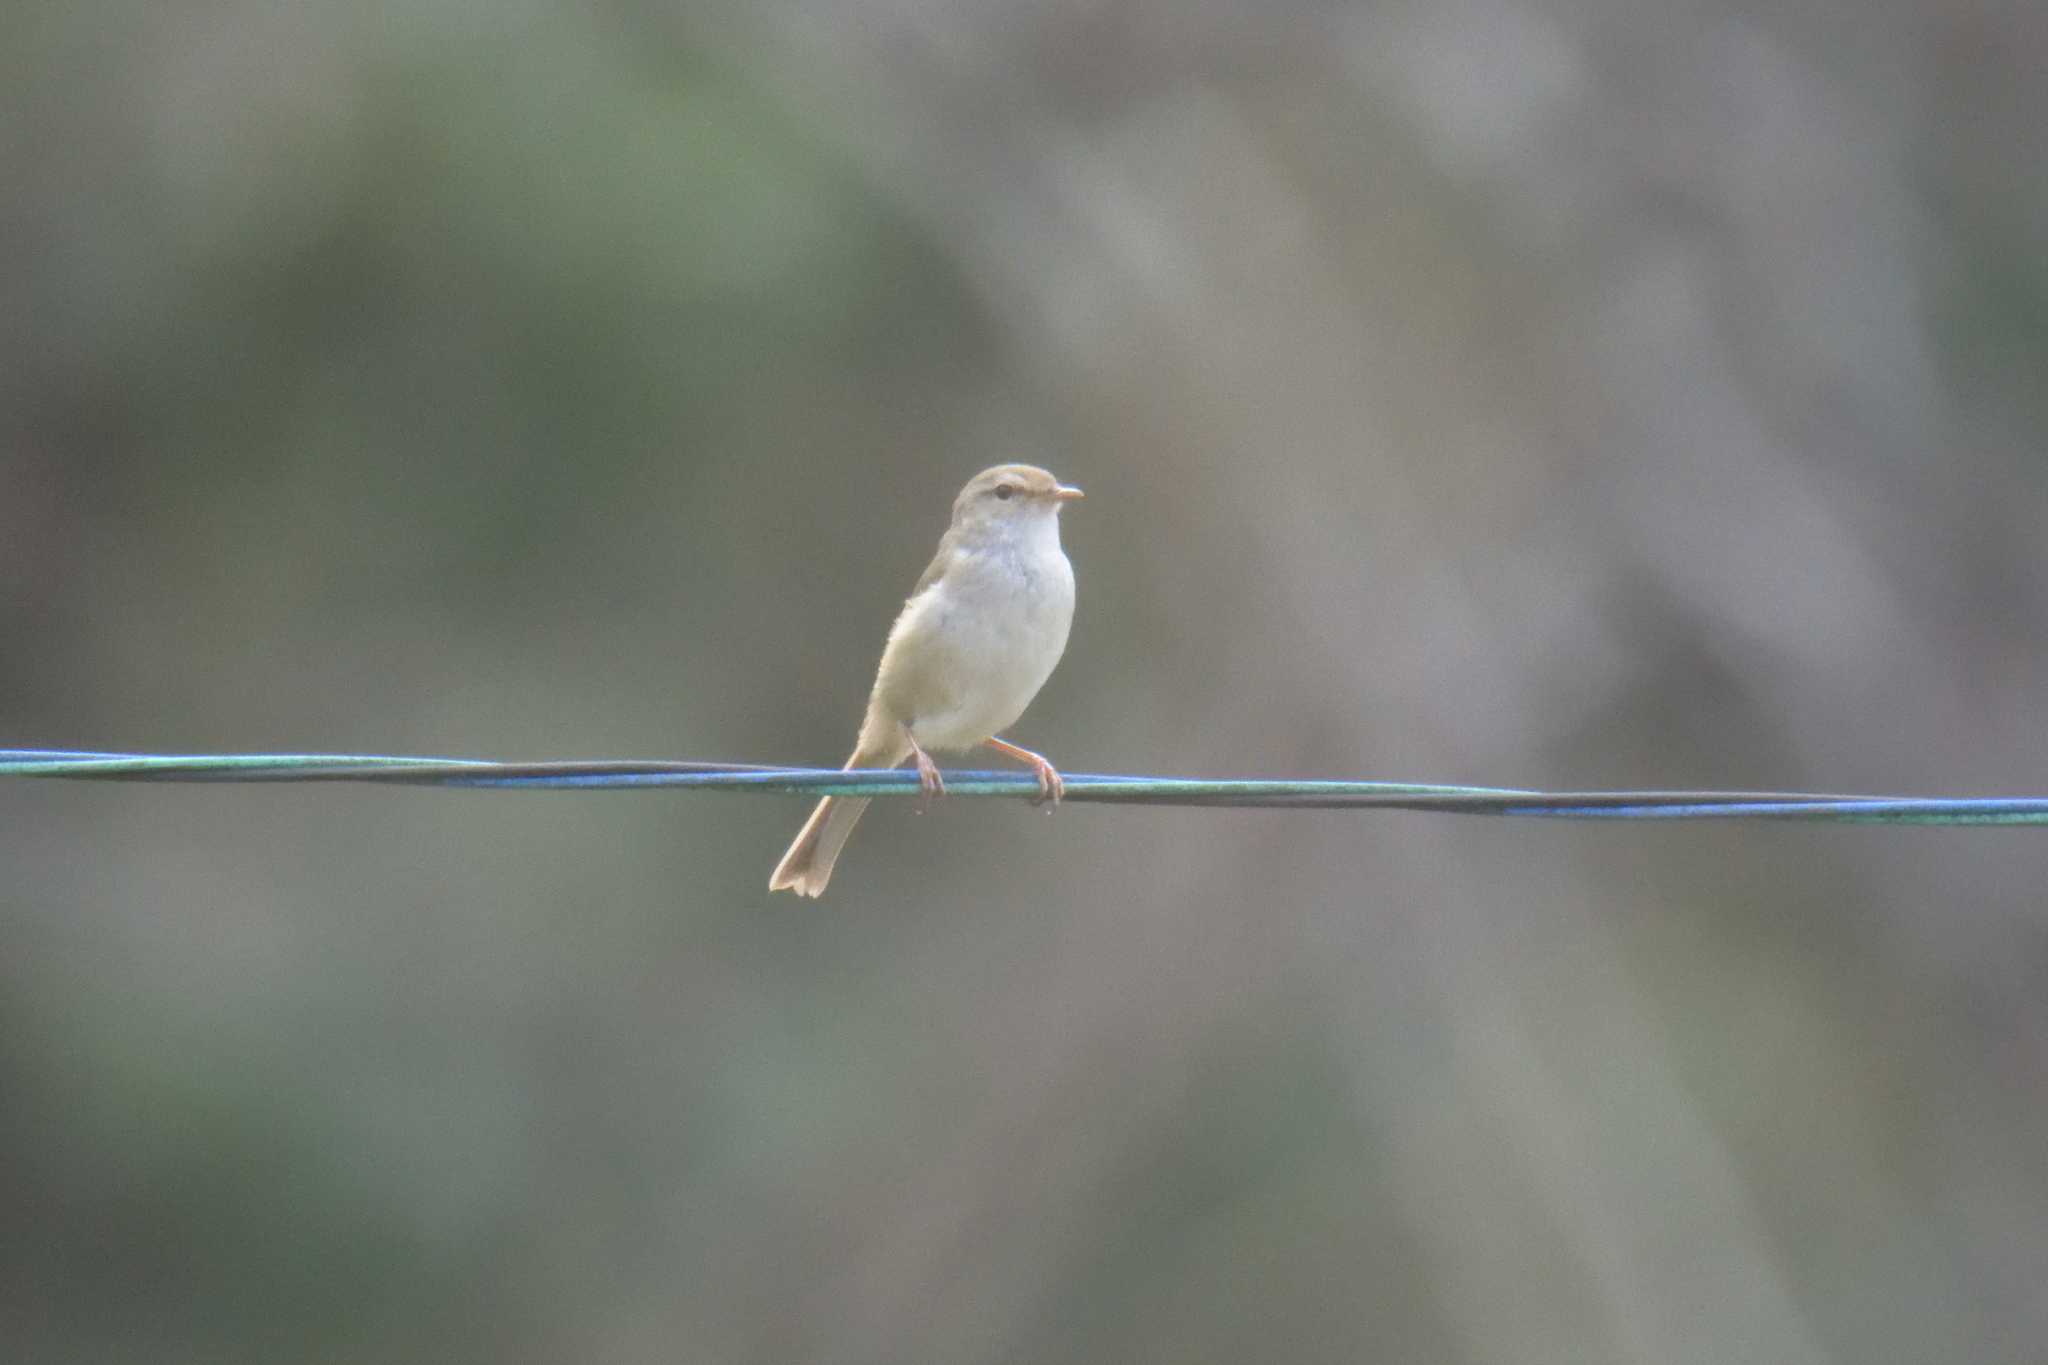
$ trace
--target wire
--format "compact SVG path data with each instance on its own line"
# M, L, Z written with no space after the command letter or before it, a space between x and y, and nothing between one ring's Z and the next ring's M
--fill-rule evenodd
M1747 819L1958 826L2048 824L2048 797L1945 798L1768 792L1668 791L1558 792L1367 781L1198 779L1110 774L1065 774L1064 799L1069 803L1284 809L1375 809L1590 820ZM899 770L842 770L699 762L614 760L518 762L416 757L315 754L170 755L58 750L0 749L0 776L128 782L348 783L527 790L658 788L819 796L901 797L921 794L915 772ZM1037 779L1026 772L973 770L946 774L946 791L959 796L1037 797Z

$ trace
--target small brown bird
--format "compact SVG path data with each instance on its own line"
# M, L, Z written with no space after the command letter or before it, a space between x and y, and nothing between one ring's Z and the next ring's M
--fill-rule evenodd
M996 737L1020 716L1059 662L1068 637L1074 602L1073 570L1059 542L1058 513L1083 493L1033 465L1009 464L988 469L969 481L954 503L952 523L889 633L855 750L844 768L892 768L913 757L925 795L942 795L945 787L927 750L963 750L983 743L1030 765L1038 776L1041 800L1059 801L1064 784L1046 758ZM823 892L845 843L869 799L828 797L821 800L770 878L769 887L815 898Z

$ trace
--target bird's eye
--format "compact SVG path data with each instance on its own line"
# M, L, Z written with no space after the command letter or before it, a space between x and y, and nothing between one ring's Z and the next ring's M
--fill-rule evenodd
M997 499L1007 501L1013 496L1016 490L1012 485L1005 483L997 486L994 490L994 494Z

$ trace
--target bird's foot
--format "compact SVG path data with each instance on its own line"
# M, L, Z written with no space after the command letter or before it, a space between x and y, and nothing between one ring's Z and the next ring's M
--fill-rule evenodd
M1064 794L1064 781L1057 770L1041 756L1034 755L1033 769L1039 784L1039 795L1033 799L1033 805L1041 805L1048 815L1057 807Z
M998 738L992 737L983 742L988 746L1029 766L1037 778L1039 790L1033 801L1033 805L1043 805L1048 812L1056 808L1064 793L1064 781L1052 764L1041 755Z
M919 780L920 796L916 809L920 815L928 811L932 798L945 796L945 786L938 766L921 747L913 750Z

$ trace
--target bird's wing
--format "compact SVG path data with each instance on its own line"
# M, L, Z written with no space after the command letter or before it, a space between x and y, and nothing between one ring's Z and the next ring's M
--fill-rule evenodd
M934 557L918 580L909 597L913 600L942 577L946 566L951 558L957 538L955 532L949 529L942 537Z

